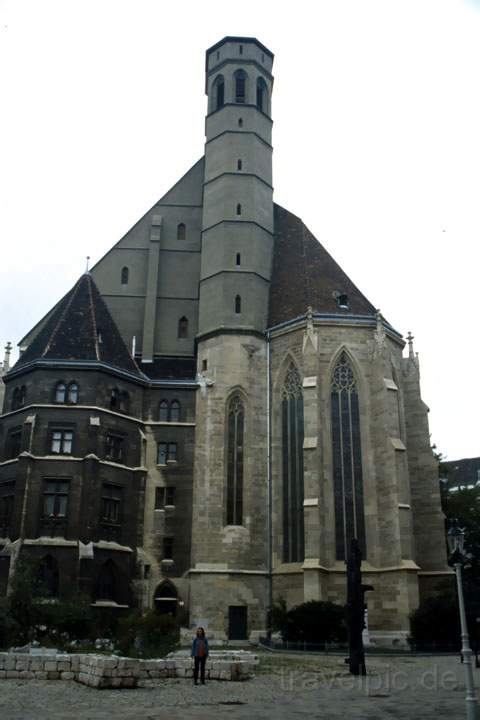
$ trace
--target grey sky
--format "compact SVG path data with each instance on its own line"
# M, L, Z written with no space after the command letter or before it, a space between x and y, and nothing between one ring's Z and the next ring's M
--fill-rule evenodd
M0 262L0 342L17 342L70 287L85 267L85 255L97 261L168 188L203 154L205 101L204 90L204 50L225 35L254 35L274 52L274 200L300 216L369 299L401 333L413 332L421 362L423 398L430 408L432 440L450 459L480 454L477 426L479 390L470 375L478 363L478 269L480 229L480 93L480 3L460 0L384 0L295 2L181 2L102 0L0 0L0 89L3 109L0 118L0 235L3 247Z

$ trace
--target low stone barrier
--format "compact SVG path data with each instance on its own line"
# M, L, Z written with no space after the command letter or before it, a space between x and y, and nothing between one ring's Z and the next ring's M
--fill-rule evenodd
M132 688L151 685L162 678L193 678L192 659L185 654L174 654L162 659L152 659L148 660L123 657L91 654L58 654L0 653L0 679L73 680L93 688ZM216 652L210 654L206 668L206 677L210 680L220 680L241 681L249 678L255 665L258 664L258 657L250 653L226 653Z

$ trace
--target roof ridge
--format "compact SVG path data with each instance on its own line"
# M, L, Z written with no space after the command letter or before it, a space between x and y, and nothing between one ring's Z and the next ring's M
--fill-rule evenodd
M70 308L73 301L78 291L81 280L83 276L81 276L77 281L71 292L67 302L60 316L58 321L53 330L49 338L41 355L41 358L45 356L49 350L52 344L56 334L60 327L66 314Z
M95 343L95 351L97 360L101 361L100 353L98 336L96 318L94 305L92 291L91 281L91 277L89 273L87 275L87 283L90 302L90 308L92 320L94 337Z

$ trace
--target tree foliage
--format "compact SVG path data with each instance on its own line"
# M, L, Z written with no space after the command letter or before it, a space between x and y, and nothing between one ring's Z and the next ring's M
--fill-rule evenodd
M273 629L280 632L283 639L287 641L320 644L327 642L344 642L347 638L347 630L345 622L345 607L330 602L320 601L310 601L301 604L287 611L285 601L281 599L272 606L271 619Z

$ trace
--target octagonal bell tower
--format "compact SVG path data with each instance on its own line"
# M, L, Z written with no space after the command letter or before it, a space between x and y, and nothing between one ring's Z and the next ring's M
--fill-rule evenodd
M206 92L208 96L208 113L206 119L206 133L199 322L199 336L223 329L262 332L266 329L269 286L271 273L273 225L271 119L272 70L273 54L254 38L226 37L206 52Z
M205 156L198 345L198 370L202 388L197 392L193 504L198 510L193 514L190 583L190 620L206 627L215 637L236 639L263 633L268 603L267 468L267 347L265 333L267 325L273 242L272 162L271 130L272 53L254 38L226 37L206 52L206 90L208 97Z

